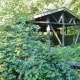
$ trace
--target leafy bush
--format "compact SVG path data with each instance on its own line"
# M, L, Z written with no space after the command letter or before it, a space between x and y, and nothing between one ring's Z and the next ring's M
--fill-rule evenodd
M75 60L79 59L79 57L78 58L77 54L79 55L79 48L75 49L71 47L67 48L55 47L54 48L49 46L44 43L45 41L45 37L41 35L38 34L38 32L33 32L37 30L37 29L38 28L33 25L27 24L27 25L24 23L30 20L32 24L33 21L31 21L33 17L31 16L35 13L38 13L52 8L52 9L56 7L62 6L63 2L59 1L59 5L58 2L58 0L57 1L55 0L52 1L48 0L43 1L41 0L35 0L33 4L33 0L1 0L0 3L1 7L0 8L0 80L79 80L77 76L76 75L77 73L67 65L66 61L69 61L70 59ZM78 11L79 9L80 11L79 7L75 6L74 9ZM73 1L76 2L79 4L79 1ZM72 7L75 4L71 4ZM77 56L77 59L75 57ZM56 5L54 5L55 3ZM13 25L14 24L16 25Z
M65 52L60 51L65 48L57 47L51 47L40 41L41 37L39 37L38 33L33 31L37 29L37 28L34 27L34 25L24 25L24 27L21 23L20 25L9 26L5 26L1 27L0 36L1 37L0 40L0 76L1 80L78 80L78 76L77 78L75 71L68 66L65 62L65 59L63 62L63 56L60 55Z

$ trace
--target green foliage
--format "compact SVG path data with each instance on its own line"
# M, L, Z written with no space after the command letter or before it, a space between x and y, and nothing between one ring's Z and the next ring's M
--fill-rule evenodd
M23 24L19 24L21 25L7 26L5 26L1 27L0 36L1 36L0 43L0 67L1 65L0 74L0 78L4 80L54 80L78 80L78 78L74 70L70 68L66 62L69 58L64 59L65 57L66 56L71 54L74 52L72 48L71 48L68 50L67 48L55 47L50 47L42 42L40 40L40 34L39 36L37 32L33 32L38 28L35 28L36 26L28 24L23 26ZM65 52L66 50L66 54Z
M45 36L43 36L37 32L38 26L35 26L31 24L25 24L26 21L32 20L33 16L34 13L38 13L46 10L60 7L63 5L64 1L59 0L30 0L1 0L0 3L0 80L79 80L77 76L77 72L70 68L70 66L66 63L71 60L74 61L80 61L79 54L80 53L79 49L79 45L77 45L73 47L65 47L63 48L59 46L53 48L53 47L46 45L45 40ZM73 3L72 1L71 6L73 6L74 2ZM67 8L70 3L68 4L67 2ZM76 5L75 10L77 7ZM80 5L77 3L76 3L76 4ZM79 9L78 7L77 11ZM58 3L59 1L59 5Z
M70 5L70 9L72 7L73 12L77 14L78 16L79 19L80 17L79 18L80 15L80 7L79 3L80 5L80 0L72 0L71 4Z

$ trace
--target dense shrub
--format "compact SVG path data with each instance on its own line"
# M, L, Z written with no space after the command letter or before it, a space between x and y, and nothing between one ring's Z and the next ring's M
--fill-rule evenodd
M26 25L22 26L20 23L20 25L8 26L4 26L0 28L1 29L0 34L0 65L0 80L78 80L78 77L76 76L76 72L72 69L65 63L67 61L63 59L62 53L64 53L63 49L67 49L68 48L54 47L54 48L49 46L39 40L42 38L39 36L37 32L34 32L37 28L34 27L34 25Z

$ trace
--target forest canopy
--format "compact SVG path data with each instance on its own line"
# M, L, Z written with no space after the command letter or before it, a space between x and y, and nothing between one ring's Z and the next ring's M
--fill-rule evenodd
M1 24L8 23L6 24L14 22L13 23L20 21L24 22L24 21L32 19L33 15L36 14L49 10L57 8L66 7L71 10L76 14L79 16L80 16L80 4L79 6L80 2L79 0L67 0L69 1L65 0L50 0L52 1L48 0L7 0L9 1L5 0L1 0L0 3L0 7L1 5L0 10L0 20Z

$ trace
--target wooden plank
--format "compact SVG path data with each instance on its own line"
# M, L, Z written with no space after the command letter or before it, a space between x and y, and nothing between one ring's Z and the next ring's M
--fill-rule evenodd
M57 34L52 26L50 24L51 29L53 32L58 41L61 46L62 46L62 44Z

